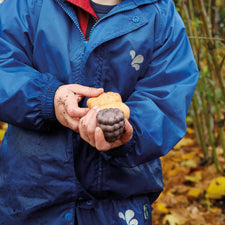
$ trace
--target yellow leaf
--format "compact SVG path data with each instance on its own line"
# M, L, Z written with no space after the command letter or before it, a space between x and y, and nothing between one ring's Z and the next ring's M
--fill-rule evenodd
M183 166L190 167L197 167L198 166L197 162L196 162L192 160L189 160L181 162L182 167Z
M185 176L185 180L187 181L194 182L198 182L202 180L202 172L201 171L197 171L194 175L195 176Z
M195 142L195 140L193 139L184 137L184 138L179 141L174 147L174 149L180 149L182 147L186 146L190 146L194 144Z
M167 215L163 218L163 225L168 225L166 224L173 225L179 225L180 224L178 218L171 214Z
M195 132L195 130L189 127L187 127L187 133L190 134L194 134Z
M220 211L223 209L216 207L211 207L210 209L210 213L211 212L218 214L222 212Z
M5 130L8 128L8 124L7 123L3 123L2 127L4 131Z
M193 118L191 117L187 117L186 120L187 124L193 124Z
M173 169L171 169L168 171L167 172L168 177L172 177L177 175L182 171L182 167L176 167Z
M163 213L168 213L169 211L164 205L163 203L159 202L158 204L157 202L157 207L156 207L158 211L162 212Z
M4 136L5 132L5 130L0 130L0 140L2 140Z
M193 176L185 176L185 181L194 182L192 183L197 182L201 181L201 178Z
M207 198L216 199L221 199L224 195L225 197L225 177L219 177L217 178L212 180L206 192L206 196Z
M189 199L193 199L193 200L198 198L200 195L202 191L201 189L197 188L190 188L187 194L187 195Z
M218 146L217 148L216 146L216 151L218 155L222 155L223 154L223 150L222 146Z
M187 160L192 159L196 156L198 152L196 151L194 151L183 155L182 158L183 160Z

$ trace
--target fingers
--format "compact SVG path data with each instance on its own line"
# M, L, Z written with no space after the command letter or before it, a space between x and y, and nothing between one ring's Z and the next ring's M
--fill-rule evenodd
M88 111L88 109L86 108L80 108L78 105L79 100L80 102L80 96L77 96L71 93L69 93L65 96L63 104L65 109L65 110L70 117L75 118L80 118L84 116Z
M78 107L78 103L84 96L87 97L95 97L103 93L105 89L101 88L94 88L80 85L76 84L70 84L69 87L71 91L72 94L73 92L73 95L69 95L67 101L69 103L67 106L67 110L68 114L72 117L83 117L88 111L88 109L86 108L82 108ZM70 104L73 103L75 104Z
M126 143L131 140L133 133L133 128L127 119L125 121L125 126L124 131L125 131L119 140L117 140L114 142L108 142L105 140L103 131L98 126L95 130L95 146L97 150L102 151L107 151L114 148L118 147Z
M107 151L111 149L112 148L113 148L112 144L116 142L111 143L106 141L104 137L104 134L101 128L100 127L96 127L95 132L95 141L96 139L95 145L96 149L100 151Z
M96 97L104 92L104 89L102 88L96 88L84 86L76 84L71 84L71 89L73 90L74 94L77 94L81 96L90 97Z
M118 147L128 142L132 137L133 129L130 123L125 119L125 133L123 133L120 139L114 142L110 143L105 140L104 135L101 129L97 127L96 115L100 109L97 106L92 109L84 108L80 108L78 105L79 101L81 101L82 97L96 97L105 91L101 87L100 89L88 87L76 84L70 84L68 85L63 85L58 88L55 94L54 101L55 114L57 119L62 125L80 133L81 138L100 151L107 151L110 149Z
M88 87L76 84L69 84L67 85L63 85L58 88L55 93L54 101L54 105L55 113L57 120L64 126L68 127L73 130L77 132L79 129L79 124L80 118L84 117L88 112L90 110L87 108L79 108L78 104L84 96L89 97L94 97L99 95L104 91L101 87L100 89Z
M95 132L97 120L96 122L96 116L100 108L96 107L95 107L89 111L84 117L82 117L79 123L79 133L82 139L84 140L94 147L95 147Z
M96 106L90 110L89 111L85 116L80 119L79 126L79 133L82 139L89 143L89 144L97 149L97 150L102 151L107 151L114 148L118 147L126 143L132 138L133 130L132 126L131 125L128 121L129 120L125 120L125 131L124 133L119 140L117 140L114 142L107 142L105 139L104 134L100 127L96 127L97 122L96 118L97 114L100 110L101 109Z
M78 132L79 118L71 118L67 112L66 111L64 105L61 104L61 105L56 106L57 110L55 110L55 114L57 119L62 125L71 129L75 131L76 132Z

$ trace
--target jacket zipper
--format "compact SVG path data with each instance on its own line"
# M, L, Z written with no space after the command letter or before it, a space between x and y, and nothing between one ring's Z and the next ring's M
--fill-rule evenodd
M77 21L75 21L73 17L70 13L62 3L60 0L57 0L57 1L60 6L65 12L72 20L77 27L81 36L84 46L84 48L83 55L84 53L88 42L85 38L84 34L83 34ZM106 15L102 18L96 21L96 22L91 29L89 36L90 39L90 37L92 32L98 23L107 18L117 13L120 13L125 12L130 10L130 7L129 9L125 8L125 9L118 10L114 12L110 12L110 13ZM96 20L95 17L94 19Z
M77 21L75 20L74 19L72 15L71 14L67 9L62 3L60 0L57 0L57 1L60 6L70 18L71 18L73 22L77 27L81 36L81 38L83 42L84 46L84 50L83 52L84 54L87 44L87 42L83 34Z
M65 12L72 20L73 22L77 27L81 36L83 43L84 47L83 54L84 55L88 42L85 37L83 33L80 28L79 24L73 17L66 7L59 1L61 0L57 0L57 1L60 6ZM97 185L97 189L98 193L100 193L102 189L103 175L103 160L99 155L98 162L98 172ZM126 8L127 9L119 10L118 10L114 12L110 13L106 15L102 18L98 20L95 19L97 18L93 18L97 21L96 22L92 27L90 31L89 37L90 39L91 34L97 25L103 20L117 13L120 13L125 12L131 10ZM75 137L74 140L75 142Z

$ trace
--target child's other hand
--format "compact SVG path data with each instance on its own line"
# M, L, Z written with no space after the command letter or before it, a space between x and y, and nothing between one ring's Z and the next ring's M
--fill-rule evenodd
M124 130L126 131L122 134L121 138L113 142L107 142L105 139L103 131L98 127L96 127L97 121L97 117L96 119L97 114L100 110L100 108L96 107L95 107L91 109L90 110L85 116L80 119L79 127L79 131L81 138L100 151L107 151L114 148L118 147L128 142L132 137L133 133L133 129L131 125L127 119L125 119L125 125Z
M124 132L121 137L121 138L113 142L107 142L105 139L103 131L98 126L95 130L95 135L96 145L95 147L100 151L107 151L114 148L118 147L130 141L133 135L133 128L127 119L125 119Z
M54 105L55 113L57 119L62 125L71 129L75 131L75 132L79 132L79 124L80 118L81 118L87 114L89 110L88 108L79 108L78 104L84 96L85 97L96 97L105 91L101 87L100 89L88 87L76 84L69 84L67 85L63 85L58 88L55 93L54 101Z

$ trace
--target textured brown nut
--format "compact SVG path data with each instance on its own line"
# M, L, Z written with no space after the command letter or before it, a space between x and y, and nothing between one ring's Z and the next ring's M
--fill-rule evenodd
M125 125L124 115L123 111L117 108L107 108L99 111L97 115L97 126L99 126L103 131L106 141L111 142L113 142L120 138L124 130L124 123Z
M121 121L112 125L108 124L109 125L97 122L97 126L101 126L101 129L105 131L106 132L112 132L118 130L122 128L124 128L124 122L126 121L122 120L124 121Z

